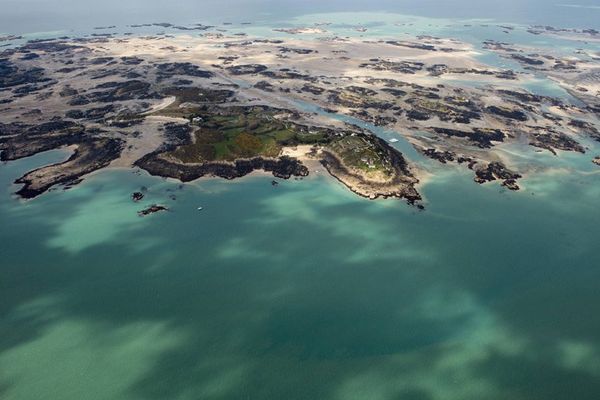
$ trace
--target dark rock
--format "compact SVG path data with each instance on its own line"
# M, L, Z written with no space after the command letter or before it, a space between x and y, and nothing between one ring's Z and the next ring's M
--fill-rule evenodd
M503 181L502 185L511 190L518 190L520 189L516 182L519 178L523 177L520 174L510 171L500 162L491 162L486 167L475 169L476 174L475 181L480 184L492 181L499 179Z
M486 106L486 111L492 114L506 118L515 120L520 121L527 121L528 119L527 115L521 111L517 110L509 109L504 107L494 106Z
M180 164L168 161L160 157L160 152L155 152L145 156L139 160L135 162L135 165L147 171L152 175L175 178L185 182L189 182L204 176L215 176L227 179L235 179L246 175L255 170L263 170L272 173L275 177L283 179L288 179L292 176L307 176L309 172L307 168L298 160L284 156L277 159L267 159L260 157L249 159L237 160L234 162L212 162L199 165Z
M529 57L519 54L511 54L511 57L517 61L524 64L530 65L539 66L544 64L544 61L535 58Z
M396 46L409 48L416 49L431 51L437 51L436 47L432 45L412 42L393 40L389 40L391 41L386 41L385 43Z
M569 126L571 126L575 128L579 131L583 133L588 135L598 141L600 141L600 131L594 125L589 122L575 119L571 119L569 122Z
M148 215L163 211L168 211L168 207L161 205L154 204L140 211L138 211L138 215L142 217L144 216L148 216Z
M378 60L375 62L364 63L359 65L360 68L367 68L372 69L378 71L386 71L397 72L407 74L414 74L417 72L422 71L424 67L424 63L419 62L403 61L395 62L383 60Z
M123 148L124 142L118 139L112 139L106 138L94 139L84 138L79 140L78 147L70 158L66 161L60 164L43 167L29 172L22 177L16 180L15 183L25 185L16 193L23 198L33 198L45 192L55 185L67 183L71 185L81 177L94 171L105 167L112 161L119 157Z
M433 148L423 149L423 154L433 159L438 161L443 164L447 164L445 163L450 162L456 161L455 160L456 155L453 153L449 151L439 151Z
M556 149L566 151L575 151L581 153L585 153L585 149L577 141L562 133L549 129L541 129L540 131L531 133L532 139L530 145L548 150L556 155Z
M408 92L399 89L389 88L383 88L382 91L390 94L396 97L402 97L406 95L407 93Z
M0 88L6 88L26 84L33 84L51 81L44 74L44 69L39 67L31 68L22 68L17 66L8 59L0 59Z
M142 63L143 61L143 59L133 56L124 56L126 57L121 57L121 63L125 65L138 65Z
M505 135L502 131L495 129L490 129L474 128L471 132L454 129L434 127L432 130L439 134L443 134L448 136L465 138L472 142L476 143L479 148L489 148L493 146L492 141L503 142Z
M325 89L318 86L313 85L309 84L305 84L300 90L300 91L310 93L314 95L321 95L325 90Z
M66 117L74 119L84 119L92 121L98 121L104 119L106 115L115 111L115 107L112 105L107 105L107 106L85 110L71 110L66 113Z
M234 75L242 75L257 74L261 72L265 71L269 68L267 66L259 64L245 64L232 66L226 68L228 72Z
M269 92L273 92L275 88L274 87L273 85L266 81L259 81L253 86L256 88Z
M134 202L138 202L144 198L144 194L141 192L134 192L131 197Z
M26 54L20 58L20 60L27 61L27 60L31 60L40 58L40 56L36 53L28 53Z
M409 110L406 114L407 118L410 120L414 120L423 121L428 120L432 117L429 114L415 110Z
M200 69L198 66L188 62L179 62L175 63L164 63L156 65L158 79L161 80L175 76L179 75L196 77L205 78L210 78L214 76L212 72Z
M117 101L122 101L140 99L160 98L157 94L151 90L151 84L140 80L130 80L132 81L114 82L108 82L96 86L95 89L109 89L104 91L98 91L87 94L85 97L86 101L111 103Z
M286 69L281 69L277 71L268 71L270 70L260 72L261 75L268 77L272 79L281 79L281 80L285 79L296 80L294 79L314 82L317 79L308 75Z
M293 53L303 55L309 54L318 52L315 50L310 49L294 48L284 47L280 47L278 48L281 53Z

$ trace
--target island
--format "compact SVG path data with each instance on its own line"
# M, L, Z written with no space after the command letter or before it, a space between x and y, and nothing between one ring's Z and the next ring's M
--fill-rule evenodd
M214 26L192 26L203 34L111 35L32 40L0 52L0 160L8 162L56 148L67 148L72 152L68 160L31 171L14 181L22 186L15 192L22 198L33 198L58 185L75 185L93 171L113 167L139 168L153 175L190 182L210 175L233 180L261 170L281 179L304 178L321 168L353 192L368 199L397 198L422 207L421 186L432 169L394 144L400 141L443 168L468 168L478 184L497 181L506 189L520 190L520 179L528 173L514 158L514 146L532 147L559 157L562 152L586 153L585 139L599 141L598 61L587 55L578 60L545 54L515 44L487 41L482 46L525 67L521 71L489 66L478 60L478 48L455 39L421 36L408 40L337 37L321 27L279 29L280 39L210 31ZM541 72L566 89L578 102L532 93L524 88ZM397 134L393 141L378 134L380 127ZM133 195L134 202L142 199L143 193Z

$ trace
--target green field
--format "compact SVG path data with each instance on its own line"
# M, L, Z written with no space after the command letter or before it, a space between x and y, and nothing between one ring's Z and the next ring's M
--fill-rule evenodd
M314 144L328 141L328 131L317 128L308 128L276 118L282 111L260 107L234 107L232 108L206 111L198 109L186 116L196 128L193 143L179 147L168 154L185 163L198 163L210 161L231 161L241 158L249 158L258 156L269 157L277 157L283 146L291 146L301 144Z

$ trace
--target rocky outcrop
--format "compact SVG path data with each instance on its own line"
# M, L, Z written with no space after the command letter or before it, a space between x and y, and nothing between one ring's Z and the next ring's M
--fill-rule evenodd
M154 204L140 211L138 211L138 215L141 217L147 216L155 213L163 211L167 211L170 210L165 206L156 204Z
M119 157L123 148L124 143L120 139L104 138L97 139L88 139L78 144L77 148L71 157L66 161L62 163L46 166L29 172L15 181L15 183L24 185L16 194L23 198L33 198L45 192L52 187L58 184L66 184L77 180L81 177L94 171L105 167L112 161Z
M387 180L372 179L368 169L366 170L357 165L350 164L344 154L340 154L337 145L326 147L322 152L321 162L330 174L356 194L369 199L386 198L392 198L405 199L409 204L413 205L423 199L414 186L419 182L412 173L406 160L402 154L379 137L371 135L359 135L369 147L373 154L377 154L379 164L386 164L387 174Z
M511 190L519 190L520 188L517 183L517 179L523 177L519 174L509 170L500 162L492 162L483 167L478 167L474 164L471 164L471 167L474 167L476 176L475 181L480 184L497 180L502 180L502 186L504 186Z
M585 153L585 150L582 145L572 138L562 133L550 129L547 129L532 133L532 139L530 143L532 146L545 149L556 155L557 154L556 150L573 151L581 153Z
M152 175L175 178L183 182L187 182L192 181L204 176L214 176L226 179L233 179L245 176L256 170L263 170L271 173L276 177L284 179L288 179L292 176L296 176L303 177L308 175L309 171L301 162L296 159L284 156L274 159L270 159L261 157L257 157L250 159L242 159L231 162L209 162L201 164L186 164L170 161L161 157L161 153L151 153L136 161L135 165L147 171Z
M456 129L433 127L432 130L437 133L452 137L466 138L468 140L472 142L481 148L489 148L493 146L492 141L501 142L504 140L505 135L502 131L495 129L489 129L475 128L470 132Z
M495 106L490 106L485 109L488 113L505 118L523 122L529 120L526 114L519 110L516 110L503 107Z
M7 161L14 160L34 155L41 152L69 145L81 143L86 140L85 129L83 126L73 122L59 119L38 125L10 124L5 124L0 127L0 132L4 130L10 133L14 133L19 135L4 138L0 135L0 150L3 150L0 156L0 161Z

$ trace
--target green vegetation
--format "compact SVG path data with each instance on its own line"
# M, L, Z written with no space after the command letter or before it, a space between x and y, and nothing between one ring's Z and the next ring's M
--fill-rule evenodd
M220 90L192 87L171 87L163 90L164 95L177 97L179 104L187 102L198 103L223 103L233 96L234 92L230 90Z
M331 131L320 128L310 128L287 121L277 117L287 117L283 111L262 106L253 107L235 107L221 108L217 107L201 109L197 108L194 113L187 115L193 125L198 127L194 134L194 139L192 143L181 146L168 154L185 163L198 163L210 161L231 161L241 158L250 158L258 156L269 157L277 157L284 146L292 146L300 144L306 144L327 143L332 135Z
M377 176L384 179L391 178L394 174L394 170L388 158L383 150L365 136L347 136L330 144L327 148L338 156L346 166L357 169L371 176Z
M448 113L453 110L443 103L435 101L432 101L424 99L416 99L415 106L420 108L431 112Z

